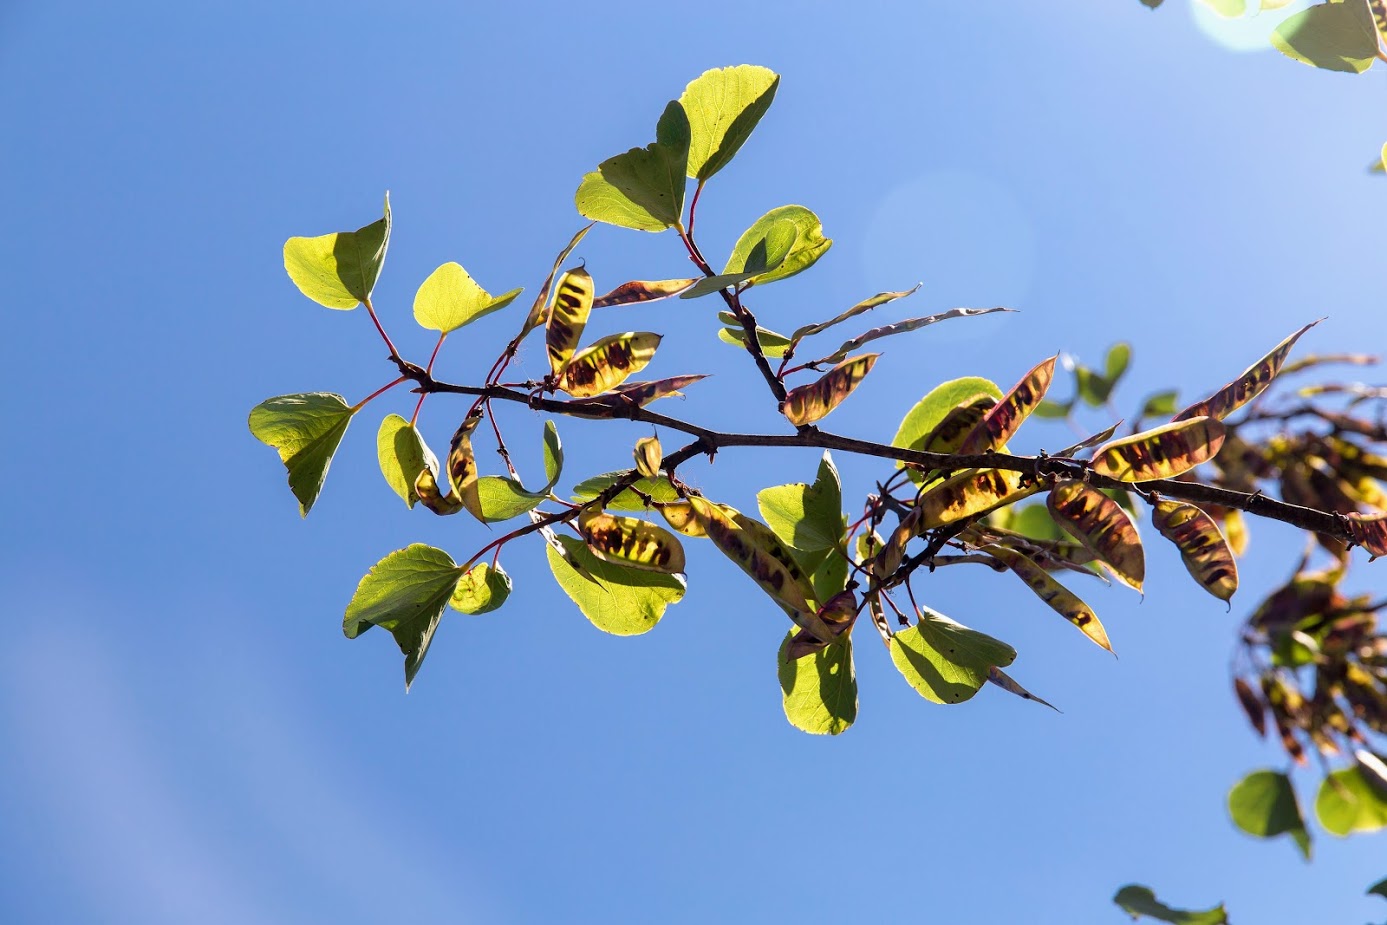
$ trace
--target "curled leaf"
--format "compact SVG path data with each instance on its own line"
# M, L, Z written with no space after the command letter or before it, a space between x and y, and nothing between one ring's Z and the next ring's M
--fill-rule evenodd
M632 374L644 368L650 362L661 340L661 335L645 332L627 332L602 338L594 344L574 355L568 362L558 378L557 387L577 398L596 396L616 387Z
M1320 321L1316 321L1306 325L1285 339L1262 358L1209 398L1187 407L1174 417L1173 421L1181 421L1203 416L1221 420L1231 413L1254 399L1266 389L1279 372L1289 352L1297 340Z
M614 515L589 507L580 514L577 526L590 551L601 560L639 569L669 573L682 573L685 568L684 550L678 540L666 530L639 519Z
M1113 651L1104 628L1094 612L1080 599L1022 553L999 545L993 544L983 547L984 551L1005 564L1050 607L1078 628L1094 642L1110 652Z
M419 474L425 469L437 467L437 461L423 440L416 427L398 414L389 414L382 422L377 438L378 460L383 474L391 488L402 498L411 510L418 499L414 484Z
M483 561L475 565L461 576L449 602L454 609L469 615L479 615L493 611L503 605L512 590L512 583L508 574L497 564L494 568Z
M922 608L918 623L890 636L889 645L893 663L915 690L927 699L940 704L960 703L973 697L988 679L992 669L1010 665L1016 657L1015 649L1000 640L960 624L927 608Z
M593 300L591 307L595 309L655 301L679 295L694 285L698 281L694 278L684 278L656 281L630 281Z
M478 472L470 441L470 437L482 420L482 411L478 411L466 417L452 437L446 464L450 490L447 495L441 495L433 471L427 465L416 477L414 488L421 502L436 515L451 515L464 508L480 521L486 522L478 492Z
M965 454L982 453L999 447L1006 443L1044 397L1053 379L1057 356L1044 360L1027 373L984 417L960 444L959 452Z
M1229 601L1238 588L1238 573L1233 553L1217 524L1207 513L1193 504L1162 499L1153 507L1152 522L1161 535L1176 545L1191 576L1210 593L1221 600Z
M1136 590L1141 592L1145 571L1144 553L1139 535L1127 512L1104 493L1079 481L1067 480L1057 483L1048 496L1047 507L1055 522L1092 552L1119 580Z
M1138 482L1175 477L1214 457L1222 446L1226 432L1224 427L1216 418L1200 416L1172 423L1119 440L1104 444L1095 451L1091 470L1101 475L1127 482Z
M1002 307L988 308L955 308L941 313L909 319L871 329L843 343L834 353L814 361L815 364L836 363L869 342L881 338L914 331L941 321L963 317L983 315L999 312L1012 312L1016 310Z
M546 349L553 375L559 377L578 346L592 306L594 289L592 278L584 267L566 272L559 282L546 325Z
M791 423L800 426L818 421L833 411L860 383L871 370L880 354L867 354L844 360L815 382L790 390L781 409Z
M772 210L761 217L739 238L723 271L724 275L752 273L745 281L746 286L763 284L791 277L809 268L829 250L833 242L824 236L822 224L814 212L800 205L786 205Z

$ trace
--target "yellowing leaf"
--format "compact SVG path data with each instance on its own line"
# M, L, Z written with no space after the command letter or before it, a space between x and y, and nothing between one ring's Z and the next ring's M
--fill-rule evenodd
M619 385L628 377L648 365L661 341L661 335L645 332L628 332L605 337L574 355L569 361L558 378L558 388L577 398L593 397L608 391Z
M860 383L871 370L880 354L867 354L844 360L815 382L789 390L782 411L791 423L800 426L818 421L835 409Z
M1065 480L1056 484L1047 498L1048 509L1055 522L1092 552L1119 580L1136 590L1141 591L1145 573L1144 551L1137 530L1125 510L1101 491L1076 480Z
M676 538L666 530L638 519L614 515L587 507L578 518L578 528L591 552L605 561L640 569L669 573L682 573L685 568L685 555L682 546Z
M1203 510L1192 504L1162 499L1153 507L1152 518L1153 524L1161 535L1176 545L1191 576L1210 593L1227 602L1238 588L1238 572L1232 550L1214 520Z
M958 452L965 455L985 452L1005 444L1044 397L1053 379L1056 356L1047 359L1038 364L997 403L962 442Z
M546 349L553 376L560 376L578 346L592 306L594 290L592 278L584 267L565 272L559 283L546 325Z
M1091 470L1095 473L1128 482L1138 482L1175 477L1214 457L1222 446L1227 432L1221 422L1212 417L1195 417L1166 425L1100 446L1095 452Z
M463 267L454 261L439 266L417 290L413 307L415 320L424 328L448 333L509 305L521 294L522 288L513 289L499 296L493 296L474 281Z
M593 300L591 307L594 309L655 301L679 295L694 285L697 280L693 278L685 278L657 281L630 281Z
M1289 336L1258 361L1208 399L1195 403L1177 414L1172 420L1181 421L1200 416L1205 416L1221 420L1262 393L1276 376L1294 344L1303 334L1320 322L1316 320Z
M385 260L391 226L391 211L387 193L383 218L353 232L343 232L315 237L290 237L284 245L284 265L289 276L302 293L325 307L348 311L369 298Z
M1110 652L1113 651L1104 628L1094 612L1080 599L1027 557L1018 551L994 544L983 547L984 551L1005 564L1050 607L1078 628L1094 642Z

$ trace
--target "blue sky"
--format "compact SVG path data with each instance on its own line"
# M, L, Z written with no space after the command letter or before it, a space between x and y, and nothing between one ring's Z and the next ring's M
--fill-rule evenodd
M5 641L0 657L0 912L7 921L137 923L700 921L704 920L1122 922L1111 893L1135 880L1188 907L1226 899L1238 922L1364 921L1383 912L1362 890L1384 875L1378 841L1317 838L1315 863L1233 831L1222 807L1236 777L1282 758L1247 732L1230 695L1226 665L1239 618L1294 565L1295 531L1258 523L1231 615L1190 583L1173 551L1153 547L1147 597L1095 587L1089 593L1121 657L1114 661L1047 612L1020 583L941 571L924 592L936 610L1013 642L1021 654L1012 673L1063 715L993 692L949 709L919 699L874 645L860 645L861 719L844 737L811 739L784 722L772 662L784 620L732 566L691 543L690 593L648 637L616 640L593 629L553 585L538 542L505 553L517 590L498 614L448 618L411 694L403 694L399 653L382 633L345 641L340 614L360 575L387 551L425 540L463 557L489 539L484 527L405 511L375 467L374 423L408 398L382 399L351 428L313 515L301 522L274 455L246 432L248 408L269 395L323 389L359 399L390 378L365 313L328 312L302 298L282 272L282 240L366 224L390 189L397 226L375 302L404 352L422 360L432 340L408 318L414 289L437 264L457 259L492 291L535 284L579 224L571 193L597 161L649 139L661 107L705 68L753 61L783 74L778 101L736 161L708 186L698 234L716 260L761 212L792 201L814 208L837 244L813 272L770 288L752 303L765 324L782 329L825 317L876 291L925 284L913 299L878 311L883 320L960 305L1011 305L1021 313L948 323L893 342L833 428L886 439L915 399L941 381L972 373L1007 384L1060 348L1095 363L1113 340L1130 339L1137 359L1118 404L1176 383L1190 396L1218 385L1303 322L1328 314L1304 349L1383 349L1380 216L1387 184L1363 170L1384 139L1380 73L1352 79L1215 42L1177 0L1152 13L1135 1L1009 5L880 3L524 4L44 4L20 1L0 9L0 152L7 183L5 400L12 434L1 459ZM751 369L717 340L707 301L617 310L601 323L665 332L658 372L713 371L675 411L734 429L778 426ZM814 453L730 451L686 471L707 493L749 510L757 487L812 477ZM579 251L600 285L686 273L676 239L599 227ZM640 428L561 421L572 479L623 465ZM448 378L478 377L517 321L508 311L467 328L439 362ZM507 408L508 438L523 473L537 471L540 417ZM420 420L435 446L445 443L460 409L432 400ZM854 507L882 468L839 458ZM1018 441L1024 451L1068 443L1064 429L1033 424ZM1384 577L1360 564L1357 582L1383 588Z

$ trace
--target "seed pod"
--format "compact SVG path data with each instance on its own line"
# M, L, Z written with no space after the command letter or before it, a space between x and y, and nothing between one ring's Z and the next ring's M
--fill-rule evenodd
M880 354L865 354L846 359L839 363L815 382L790 390L783 404L783 412L791 423L800 426L820 420L836 408L860 383L871 370Z
M1238 588L1238 573L1235 559L1227 541L1211 517L1193 504L1162 499L1154 506L1151 521L1161 535L1176 545L1191 576L1211 594L1223 601L1229 601Z
M1136 590L1141 592L1145 570L1144 553L1140 538L1126 511L1118 504L1102 492L1079 481L1067 480L1058 483L1048 496L1047 505L1052 517L1063 529L1081 542L1121 581Z
M657 503L656 508L672 528L682 534L692 537L706 537L707 535L701 523L695 514L690 503L686 500Z
M674 574L685 570L685 554L679 541L668 531L639 519L614 515L586 507L578 518L578 528L593 555L605 561L638 569Z
M434 474L427 465L415 479L415 490L423 504L436 515L451 515L464 508L484 523L477 483L477 467L469 439L483 418L480 410L465 419L451 438L446 465L450 489L447 495L442 495Z
M662 462L662 448L657 437L652 436L639 439L635 445L634 451L635 467L641 475L650 478L656 477L659 473Z
M1104 628L1094 612L1080 599L1023 554L1015 550L993 544L983 547L983 551L1004 563L1009 568L1049 606L1083 632L1093 641L1108 651L1113 651Z
M1092 470L1096 473L1127 482L1138 482L1175 477L1214 457L1222 446L1225 436L1225 427L1214 418L1196 417L1170 424L1105 444L1095 451Z
M1290 350L1299 337L1320 322L1316 321L1305 326L1285 339L1270 352L1209 398L1188 407L1176 415L1172 420L1177 422L1204 416L1220 420L1252 400L1264 391L1280 370Z
M1222 528L1231 550L1237 558L1245 555L1249 539L1246 523L1241 511L1234 509L1227 509L1223 519Z
M660 398L683 396L679 389L707 377L703 375L684 375L653 381L625 382L605 394L587 399L570 401L568 413L580 416L605 418L644 406Z
M671 297L680 294L693 286L697 280L691 278L656 281L630 281L595 299L592 303L593 309L653 301Z
M1021 500L1039 490L1039 485L1022 486L1021 474L1009 471L992 469L972 469L956 473L925 492L916 504L919 516L916 533L985 513L1006 504Z
M1035 702L1060 712L1051 704L1028 691L998 667L990 666L988 673L987 680L1000 688L1021 698Z
M961 443L958 452L965 455L980 453L999 447L1008 441L1044 397L1053 379L1057 356L1044 360L1030 371L990 410Z
M836 640L851 630L857 616L857 601L853 592L845 590L831 598L820 610L818 615ZM801 628L790 640L787 649L787 656L791 661L822 650L830 644L819 640Z
M1352 513L1347 515L1350 530L1355 542L1363 546L1373 558L1387 555L1387 513L1368 514Z
M648 365L662 339L660 335L647 332L627 332L602 338L591 346L575 354L569 361L558 378L557 387L577 398L591 397L613 389L634 373Z
M1238 677L1234 682L1237 698L1250 723L1260 736L1264 737L1266 732L1266 705L1247 682Z
M910 540L919 535L917 528L919 521L919 508L906 515L880 548L872 560L872 574L879 580L884 579L896 571L904 557L905 550Z
M1304 701L1299 691L1270 674L1262 677L1263 692L1275 726L1284 749L1294 762L1298 765L1304 766L1307 762L1304 748L1295 735L1301 720L1300 714L1303 708Z
M577 348L592 306L594 290L592 278L585 268L580 268L566 272L558 283L553 305L550 311L546 327L546 348L553 376L559 376Z

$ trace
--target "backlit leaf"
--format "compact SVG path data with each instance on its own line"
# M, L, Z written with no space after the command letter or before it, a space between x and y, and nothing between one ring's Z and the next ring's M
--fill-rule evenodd
M1251 773L1238 782L1229 793L1228 807L1233 823L1245 832L1256 837L1269 838L1289 833L1307 861L1310 856L1310 841L1291 781L1287 775L1274 771L1264 770Z
M1375 788L1356 765L1330 773L1322 782L1315 803L1316 816L1323 827L1332 834L1343 837L1356 832L1376 831L1387 826L1387 798Z
M658 502L677 502L680 497L666 476L661 475L655 478L639 478L630 489L626 489L605 503L605 509L623 511L639 511L645 509L645 502L634 492L638 491ZM572 500L581 503L591 501L617 481L627 475L627 471L614 471L591 477L574 486L572 490Z
M943 383L926 394L906 415L891 442L892 446L922 450L927 439L933 440L937 446L946 446L955 439L952 429L943 437L935 438L934 434L946 417L956 413L961 407L979 404L983 395L997 401L1004 395L995 383L979 377L965 377ZM946 450L934 450L940 452L954 452L956 444ZM956 440L961 444L962 434Z
M792 630L781 644L776 658L785 714L791 724L802 731L818 735L837 735L851 726L857 716L858 700L851 636L845 636L815 652L796 659L789 658L787 653L792 639L803 630Z
M511 304L523 292L519 287L494 297L474 281L464 268L456 262L449 262L438 267L421 285L415 295L413 310L416 321L424 328L448 333Z
M1045 395L1053 379L1057 356L1044 360L1027 373L986 415L960 445L959 452L963 454L974 454L1001 447L1011 438Z
M836 363L869 342L881 338L914 331L938 322L955 318L983 315L999 312L1011 312L1016 310L1000 307L990 308L955 308L941 313L909 319L871 329L843 343L834 353L814 361L815 364Z
M522 338L535 328L546 324L549 306L549 297L554 279L563 263L591 229L595 223L589 223L577 232L555 260L550 272L540 289L531 308L521 332Z
M1225 428L1217 419L1209 417L1195 417L1169 424L1122 439L1104 444L1095 451L1092 468L1095 473L1128 482L1138 482L1175 477L1214 457L1222 446L1225 438Z
M1104 628L1094 612L1080 599L1025 555L1015 550L994 544L984 547L984 551L1005 564L1039 597L1054 610L1078 628L1094 642L1110 652L1113 651Z
M500 476L486 476L477 480L476 491L480 509L479 519L486 523L498 522L510 519L532 510L546 498L560 477L564 458L562 444L553 421L546 421L542 436L543 460L546 477L545 485L537 491L527 490L521 483L512 478Z
M1139 535L1127 513L1117 503L1097 489L1075 480L1064 480L1057 483L1048 496L1047 504L1054 521L1092 552L1119 580L1136 590L1141 591L1145 573L1144 553Z
M725 289L738 287L763 271L764 267L743 272L718 274L700 279L692 286L681 293L679 298L685 300L699 298L716 293ZM783 232L783 238L776 242L784 248L774 256L776 266L784 259L793 243L793 239L788 230Z
M766 523L783 542L799 551L808 552L836 549L843 540L842 501L840 479L829 453L824 451L814 484L796 483L762 489L757 495L758 507Z
M821 221L811 210L799 205L786 205L772 210L761 217L739 238L724 269L723 274L736 274L765 268L747 280L747 285L758 285L791 277L809 268L830 249L833 241L824 236ZM792 237L783 257L775 258L785 246L783 239L788 229Z
M894 634L889 642L893 663L915 690L927 699L940 704L960 703L969 699L986 683L991 669L1011 665L1017 654L1012 647L988 635L961 625L925 607L921 612L919 622Z
M1211 909L1200 911L1190 911L1174 909L1160 902L1149 888L1138 885L1130 885L1120 888L1112 901L1135 919L1144 916L1175 925L1228 925L1228 917L1222 904Z
M1316 321L1306 325L1285 339L1270 352L1209 398L1188 407L1176 415L1172 420L1179 421L1205 416L1221 420L1259 395L1267 388L1280 370L1293 345L1303 334L1320 322Z
M306 516L319 495L333 456L347 429L354 412L340 395L317 392L281 396L269 399L256 406L249 415L249 427L253 435L262 442L276 449L288 472L288 483L299 503L301 515Z
M577 526L590 551L598 558L611 563L644 570L671 573L682 573L685 569L685 553L677 538L664 529L639 519L610 514L590 507L580 514Z
M649 302L676 296L686 291L698 281L693 278L683 278L657 281L630 281L603 295L594 299L591 306L594 309Z
M757 341L763 355L772 358L781 358L788 352L790 345L790 338L757 325ZM745 330L730 312L719 312L719 319L729 326L718 330L718 338L724 342L735 346L744 347L747 342Z
M415 544L391 553L377 563L360 582L345 612L343 627L346 638L355 638L375 624L390 631L404 654L406 689L410 686L426 655L438 624L463 572L446 552L423 544Z
M679 601L686 590L682 576L637 569L604 561L596 557L580 539L559 535L557 541L591 576L591 580L583 576L551 547L545 547L550 568L561 588L593 625L605 632L621 636L637 635L649 631L659 621L668 605Z
M424 442L416 427L398 414L390 414L382 421L377 438L378 460L383 474L390 487L412 508L419 498L414 486L417 476L427 468L437 468L437 460Z
M592 306L594 290L592 276L582 267L566 272L559 281L546 324L546 350L553 376L560 376L579 345Z
M912 295L920 288L920 283L910 290L891 292L882 292L860 302L828 321L802 326L792 333L791 340L796 343L806 337L820 333L834 326L889 302Z
M498 563L494 568L484 562L475 565L461 576L449 602L454 609L465 614L478 615L494 611L504 604L512 589L511 579Z
M290 237L284 245L284 263L287 273L301 292L317 303L333 309L350 310L369 298L384 263L390 235L391 217L389 198L386 194L383 218L353 232L343 232L315 237Z
M880 354L865 354L860 356L845 359L815 382L789 390L783 405L783 412L790 423L800 426L818 421L830 413L850 395L871 370Z
M586 218L636 230L658 232L680 224L685 192L685 172L689 157L690 127L684 108L673 100L667 106L657 125L656 142L643 148L634 148L602 162L597 170L584 176L575 195L576 209Z
M1176 409L1177 392L1173 390L1167 390L1149 395L1144 402L1139 417L1158 417L1174 414Z
M1192 504L1170 500L1160 500L1153 508L1151 521L1161 535L1176 545L1191 576L1210 593L1221 600L1228 601L1238 588L1238 572L1233 553L1217 524L1206 512Z
M1283 21L1272 34L1271 43L1282 53L1294 59L1319 68L1351 73L1360 73L1370 68L1378 53L1378 33L1366 0L1331 0L1294 14Z
M1104 378L1114 386L1124 375L1130 363L1132 351L1130 345L1124 342L1120 342L1110 347L1105 359Z
M1043 705L1059 712L1053 705L1028 691L998 667L993 666L988 670L987 681L1016 696Z
M569 361L558 378L558 388L577 398L596 396L608 391L621 384L626 378L644 368L650 362L661 340L661 335L647 332L626 332L605 337L574 355Z
M710 69L688 84L679 101L687 114L691 138L688 151L687 172L689 177L705 181L725 166L747 139L772 102L778 87L779 76L766 68L753 65L740 65L732 67Z

